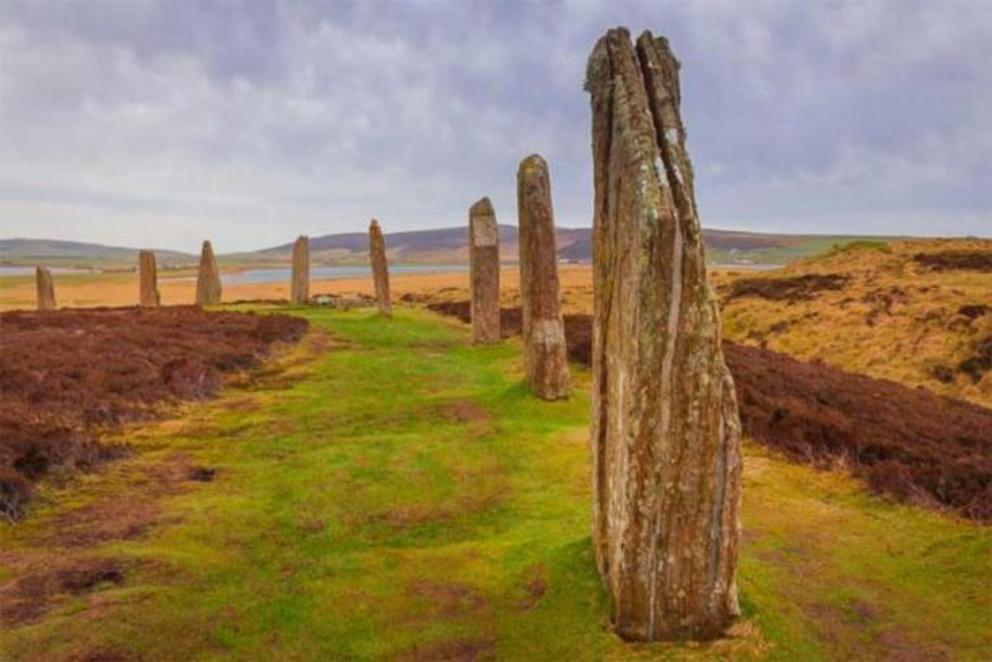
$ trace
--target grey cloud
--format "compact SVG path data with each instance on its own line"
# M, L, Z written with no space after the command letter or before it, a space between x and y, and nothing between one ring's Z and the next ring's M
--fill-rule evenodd
M283 241L288 234L360 230L374 214L393 230L463 223L468 203L488 193L503 221L513 222L516 161L537 150L550 159L559 224L587 225L592 214L588 101L581 88L586 56L598 35L614 24L668 34L683 62L685 108L704 224L714 227L805 232L992 234L992 40L992 8L977 2L748 3L432 2L97 1L89 2L6 2L0 10L0 208L5 235L50 235L107 242L144 241L152 231L159 244L188 249L209 233L221 250L251 248Z

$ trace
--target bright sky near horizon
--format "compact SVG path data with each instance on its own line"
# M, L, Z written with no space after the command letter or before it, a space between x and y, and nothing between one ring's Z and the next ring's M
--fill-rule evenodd
M289 242L296 235L366 230L369 217L378 217L388 232L463 224L472 201L489 194L502 223L516 223L515 172L520 158L537 151L549 159L558 225L583 227L591 223L590 112L583 82L586 59L597 37L616 24L667 35L682 63L683 111L697 174L697 195L705 227L778 232L992 236L992 2L968 0L826 2L790 1L434 1L104 0L5 0L0 6L0 237L33 237L194 250L208 236L221 253Z

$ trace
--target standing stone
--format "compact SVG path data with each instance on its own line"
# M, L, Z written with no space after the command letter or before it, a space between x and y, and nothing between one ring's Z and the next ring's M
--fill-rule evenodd
M309 240L307 236L300 236L293 245L292 258L291 289L291 303L306 304L309 299Z
M538 396L546 400L565 398L568 394L568 374L567 351L560 303L555 234L548 167L544 159L536 154L523 159L518 170L518 205L520 286L527 381Z
M197 281L196 300L197 305L213 305L220 304L222 299L222 286L217 262L210 241L204 241L202 245Z
M56 305L53 279L49 269L39 265L36 270L37 309L40 311L51 311L56 309Z
M679 64L665 39L643 33L633 48L626 28L610 30L595 46L588 63L586 89L591 93L594 182L594 291L592 444L595 494L593 544L599 570L613 597L613 624L620 636L634 640L706 639L720 636L739 613L735 572L740 532L739 514L741 479L740 426L733 382L722 356L720 323L716 301L706 282L700 226L693 190L693 172L685 146L685 132L680 116Z
M386 316L391 316L391 304L389 284L388 265L384 237L377 220L372 218L369 229L370 257L375 291L379 313Z
M472 205L469 214L469 242L472 342L476 344L489 344L500 341L499 278L499 231L494 211L489 199L484 197Z
M157 289L157 276L156 261L154 252L147 250L139 250L139 299L141 307L156 307L160 305L160 295Z

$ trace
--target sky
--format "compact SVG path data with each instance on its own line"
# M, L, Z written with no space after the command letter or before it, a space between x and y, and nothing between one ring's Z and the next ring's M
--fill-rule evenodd
M549 160L557 225L590 226L592 189L589 98L583 90L585 63L597 38L616 24L667 36L682 64L683 115L697 178L696 191L703 227L776 232L992 236L992 2L967 0L826 2L806 1L458 1L320 2L264 0L4 0L0 5L0 237L35 237L195 251L205 237L222 253L290 242L296 235L364 231L375 216L387 232L462 225L472 202L488 194L502 223L516 223L515 175L520 159L537 151Z

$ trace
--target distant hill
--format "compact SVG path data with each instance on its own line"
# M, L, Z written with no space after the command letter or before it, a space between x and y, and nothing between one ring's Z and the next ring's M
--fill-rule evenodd
M831 235L781 235L719 230L703 230L708 258L711 263L728 264L782 264L790 260L826 252L835 245L866 237ZM408 263L464 263L468 260L467 227L388 233L385 238L388 252L392 261ZM316 236L310 239L311 260L317 263L338 263L363 262L367 259L368 239L364 232ZM587 228L557 228L556 236L559 259L576 262L588 262L592 256L591 230ZM512 262L518 259L518 231L516 226L500 225L501 254L504 261ZM247 254L238 254L239 258L252 261L288 261L293 244L288 243Z
M463 263L468 261L467 226L389 233L385 236L388 254L393 261L408 263ZM319 262L363 262L367 259L368 247L368 236L364 233L346 233L310 237L311 260ZM516 226L500 225L501 256L504 261L515 261L518 257L518 230ZM555 232L560 256L563 249L578 242L589 242L590 230L586 228L578 229L560 228ZM288 259L293 245L288 243L249 254L264 259ZM586 251L573 259L580 260L591 259L591 252Z
M831 235L780 235L718 230L703 230L708 262L715 264L783 264L791 260L827 252L834 246L858 239L888 239L880 237L862 237ZM137 263L137 248L66 241L27 239L0 239L0 265L29 266L40 263L58 267L97 267L105 269L130 269ZM388 233L386 237L387 251L392 262L412 264L443 264L464 263L468 261L467 227L457 227ZM368 238L364 231L312 237L310 243L312 264L352 264L367 262ZM559 258L566 261L585 262L592 260L591 230L587 228L557 228L556 237ZM292 244L287 243L251 252L219 254L222 265L279 265L289 263ZM500 225L501 257L506 263L518 260L518 232L516 226ZM171 268L196 265L197 255L169 250L155 250L161 268Z
M137 264L138 248L111 246L81 242L54 240L16 238L0 240L0 265L15 266L32 266L39 263L60 267L79 267L126 268ZM159 266L167 268L197 264L198 256L176 251L154 249Z

